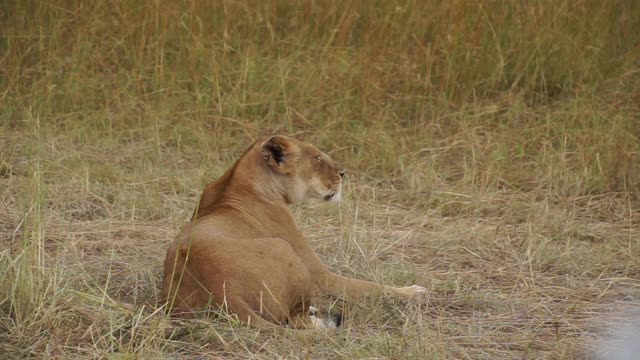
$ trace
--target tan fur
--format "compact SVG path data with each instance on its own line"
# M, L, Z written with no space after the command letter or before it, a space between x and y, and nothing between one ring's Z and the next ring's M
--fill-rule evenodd
M226 173L206 187L191 221L179 234L168 250L164 266L163 295L172 313L185 316L203 310L221 308L252 325L271 327L287 323L296 328L312 328L316 320L308 316L310 297L317 295L335 295L351 299L386 292L403 298L421 300L426 296L426 290L419 286L397 288L345 277L333 273L324 265L298 229L289 204L311 198L335 201L339 196L344 170L328 156L312 145L284 136L270 136L257 140Z

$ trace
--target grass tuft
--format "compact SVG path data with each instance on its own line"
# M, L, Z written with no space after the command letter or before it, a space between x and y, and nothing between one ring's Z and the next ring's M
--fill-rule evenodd
M585 358L601 345L611 324L633 321L627 314L640 306L640 196L640 50L640 1L445 2L426 0L325 1L99 2L56 0L12 2L0 10L0 291L0 354L5 358L369 358ZM162 259L167 245L189 217L204 184L222 174L254 138L281 131L317 144L350 169L345 199L339 208L310 203L294 208L301 227L324 261L339 273L401 285L419 283L431 289L429 304L417 308L382 299L351 305L318 298L321 311L343 311L344 330L305 341L252 331L225 317L174 322L164 316L158 297Z

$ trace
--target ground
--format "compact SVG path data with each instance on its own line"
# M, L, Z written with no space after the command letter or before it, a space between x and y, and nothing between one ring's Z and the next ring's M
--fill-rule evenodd
M159 4L149 2L91 3L71 1L17 2L0 11L2 41L0 45L0 290L0 354L7 359L42 358L174 358L533 359L594 358L611 337L624 336L628 325L640 324L640 82L638 42L640 19L639 3L542 1L501 3L384 1L370 3L269 1L235 1ZM248 329L227 316L176 321L165 316L158 296L163 258L168 244L188 220L206 183L221 175L257 136L268 133L285 133L316 144L347 167L349 175L341 204L305 203L293 207L300 227L326 264L341 274L397 285L421 284L430 290L427 304L405 304L384 297L346 305L338 299L315 299L321 313L343 312L342 329L305 338Z

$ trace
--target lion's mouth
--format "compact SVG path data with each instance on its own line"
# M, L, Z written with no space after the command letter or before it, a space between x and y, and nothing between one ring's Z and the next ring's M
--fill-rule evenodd
M325 201L336 202L340 201L341 195L341 189L339 188L332 191L323 197L323 198Z

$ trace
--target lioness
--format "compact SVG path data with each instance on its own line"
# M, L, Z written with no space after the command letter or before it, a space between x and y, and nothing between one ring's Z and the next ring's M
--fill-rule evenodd
M341 184L346 171L328 156L312 145L286 136L277 135L261 138L248 148L237 162L221 177L207 185L192 218L168 249L164 265L163 294L172 313L183 315L213 307L222 308L251 325L269 327L286 324L297 329L303 329L321 326L309 316L310 298L315 295L335 295L352 299L378 293L388 293L404 298L421 301L426 295L426 289L420 286L392 287L345 277L331 272L321 261L299 230L289 205L306 199L317 198L326 201L339 201L341 196Z

